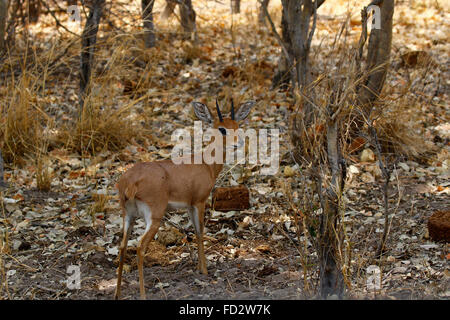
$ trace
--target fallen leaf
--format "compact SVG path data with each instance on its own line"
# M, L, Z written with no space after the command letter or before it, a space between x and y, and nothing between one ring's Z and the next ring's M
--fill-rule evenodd
M375 161L375 156L372 150L370 149L364 149L361 154L360 157L360 161L363 162L371 162Z
M262 253L270 253L271 251L270 247L268 246L270 245L263 244L258 246L254 249L257 251L258 251Z
M296 173L296 169L295 171L292 167L288 166L285 166L284 169L284 176L287 177L291 177L295 175Z
M117 280L118 279L114 278L110 280L101 280L98 285L98 289L101 291L107 291L115 289L115 288L117 285Z

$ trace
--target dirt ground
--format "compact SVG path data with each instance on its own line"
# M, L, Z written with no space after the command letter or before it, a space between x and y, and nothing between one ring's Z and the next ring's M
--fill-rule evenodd
M147 298L152 299L297 299L314 298L314 286L317 279L316 256L310 257L307 283L310 287L306 289L294 232L288 231L283 223L272 221L273 214L252 215L262 222L228 235L218 233L221 229L236 230L243 218L261 206L258 202L246 213L235 213L232 218L209 219L207 226L206 254L208 261L208 275L202 275L196 269L196 246L192 226L186 229L177 229L166 223L163 229L174 234L177 244L166 247L158 241L152 242L147 257L145 271ZM90 227L80 227L64 236L65 241L56 244L44 237L32 244L22 239L27 237L21 234L12 237L10 241L20 241L20 246L4 259L9 275L5 297L16 299L112 299L115 285L116 257L114 253L108 254L103 247L98 247L94 242L102 237L101 230ZM407 195L398 209L398 215L393 223L389 243L389 254L382 261L382 289L375 292L367 292L364 283L367 279L363 270L355 270L348 298L359 299L373 298L388 299L437 299L448 298L448 244L429 242L426 236L426 223L431 213L448 206L448 195L428 197L416 192L416 184L404 184ZM368 216L359 215L353 219L354 225L359 226L355 247L363 251L355 265L362 269L369 264L370 252L379 240L379 235L375 232L373 223L367 223ZM126 265L122 295L123 299L139 299L139 290L135 252L135 248L130 248ZM80 266L81 288L71 290L66 287L66 282L72 273L67 270L70 265ZM28 207L50 196L57 201L70 201L56 196L34 192L25 200ZM45 230L63 221L53 220L36 222ZM114 235L113 245L118 246L121 234L119 229ZM67 230L73 230L72 226L66 226ZM80 248L75 251L68 248ZM187 214L182 218L187 221Z

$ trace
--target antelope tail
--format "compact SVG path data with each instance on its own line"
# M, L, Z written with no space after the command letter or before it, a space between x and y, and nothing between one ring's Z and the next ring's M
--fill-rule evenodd
M133 200L135 197L137 192L137 188L136 184L132 184L127 186L124 191L124 199L122 200Z

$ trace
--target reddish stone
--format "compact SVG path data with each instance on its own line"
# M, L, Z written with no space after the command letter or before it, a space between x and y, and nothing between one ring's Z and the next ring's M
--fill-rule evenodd
M249 191L247 187L243 186L236 186L232 187L221 187L216 189L213 194L212 201L214 210L226 212L227 211L244 210L250 208L249 197Z
M438 211L433 214L429 219L428 224L428 228L430 237L435 241L441 241L450 242L450 211L448 210L446 211Z

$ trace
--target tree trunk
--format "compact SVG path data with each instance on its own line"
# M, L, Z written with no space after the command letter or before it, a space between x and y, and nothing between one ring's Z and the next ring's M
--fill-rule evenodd
M232 14L235 14L240 13L240 0L231 0L230 2L231 6L231 10Z
M5 41L6 25L8 17L8 0L0 0L0 54L5 49L6 43Z
M38 21L41 11L41 0L29 0L27 1L28 11L28 21L31 23L35 23Z
M154 0L143 0L141 1L142 9L142 15L144 31L144 38L145 46L148 48L154 47L155 45L154 20L153 22L153 12L152 12L154 4Z
M2 156L1 149L0 151L0 189L8 187L8 185L4 180L4 162Z
M259 8L258 20L259 24L263 25L265 22L265 10L269 9L268 8L269 2L271 0L262 0L261 3L260 10Z
M281 87L279 88L285 89L288 85L291 80L291 76L292 64L289 62L294 60L293 55L291 44L290 34L288 30L288 22L286 18L285 10L283 8L282 13L281 21L282 33L282 40L286 49L290 57L289 61L285 54L281 54L280 58L279 58L277 70L272 80L272 88ZM261 9L264 10L264 8Z
M285 48L286 47L291 58L288 64L289 73L295 70L295 74L290 76L293 87L297 84L299 88L305 88L310 82L311 77L309 73L308 60L312 37L315 31L316 12L319 7L323 4L325 0L281 0L283 9L282 16L282 37ZM273 87L277 86L280 80L286 80L280 76L280 72L286 73L283 66L285 63L281 57L280 62L279 70L273 79L272 84ZM312 16L314 19L310 29L310 22Z
M185 33L191 34L195 33L196 29L196 14L193 8L191 0L182 0L182 2L179 6L180 8L180 12L181 24L183 28Z
M376 29L372 28L370 35L368 47L367 66L364 74L368 75L364 82L364 85L359 88L358 95L358 100L362 109L366 116L370 113L373 103L379 96L383 88L389 66L390 55L392 39L392 19L394 11L394 0L384 0L382 1L374 1L371 3L375 3L380 6L380 25L381 29Z
M337 228L339 217L339 202L341 198L343 186L341 178L342 173L340 165L341 157L339 147L339 130L338 121L329 119L327 127L327 146L328 164L331 170L331 182L325 193L321 219L318 245L319 249L320 273L320 295L325 299L334 295L341 299L345 289L342 272L337 259L338 255L338 248L341 238L341 232Z
M89 95L89 84L94 56L94 52L100 20L102 15L102 11L105 0L93 0L92 3L87 21L82 34L81 45L82 43L81 54L80 86L80 115L81 115L84 105L85 98Z
M379 29L375 29L373 24L369 40L366 69L364 73L365 77L363 85L358 88L358 93L356 98L363 115L356 118L350 129L353 134L357 134L367 120L369 135L372 137L380 167L385 181L383 190L385 223L384 229L381 241L375 255L378 258L382 256L387 239L390 222L389 223L388 204L388 190L390 173L381 156L381 147L379 143L372 113L374 106L382 91L385 81L389 66L390 55L392 40L392 32L394 7L395 5L394 0L373 0L369 5L376 5L380 7L380 17L373 17L380 20ZM362 56L363 47L365 40L364 33L360 45L360 56ZM363 19L367 17L367 12ZM367 23L366 19L362 22ZM360 64L358 68L360 71Z

